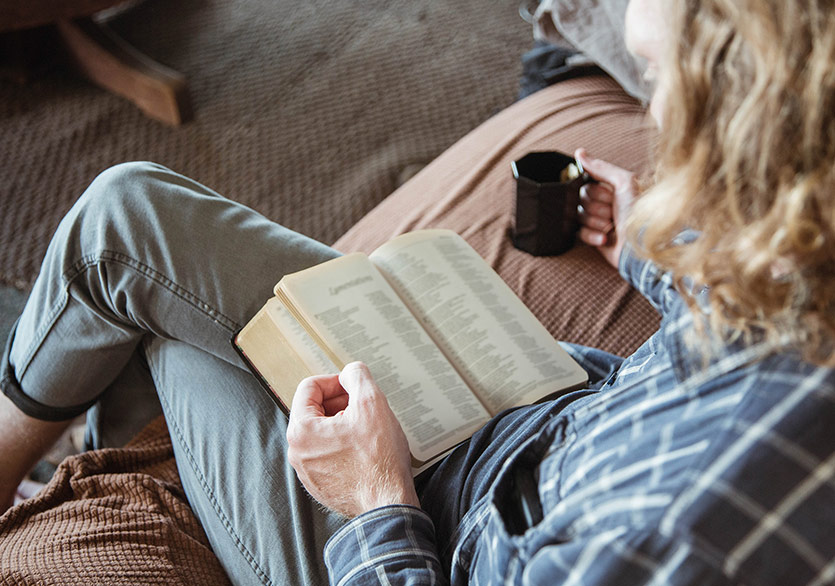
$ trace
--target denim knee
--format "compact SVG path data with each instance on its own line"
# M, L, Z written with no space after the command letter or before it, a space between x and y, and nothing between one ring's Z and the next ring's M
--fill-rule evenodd
M115 210L123 211L133 209L144 209L154 204L152 194L159 192L158 186L169 182L168 178L175 175L171 170L152 162L125 162L109 168L99 174L81 196L76 204L81 215L89 215L106 214Z
M71 241L81 241L86 254L94 253L95 249L106 249L111 246L156 237L155 231L160 225L159 219L172 216L182 202L178 194L184 194L185 190L171 189L174 185L184 183L185 178L158 164L149 162L128 162L111 167L99 174L80 197L65 217L59 230L69 236Z

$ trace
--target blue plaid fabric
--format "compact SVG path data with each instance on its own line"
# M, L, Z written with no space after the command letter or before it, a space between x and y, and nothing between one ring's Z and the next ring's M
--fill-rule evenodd
M548 403L504 412L417 482L424 510L403 506L383 507L351 520L327 543L325 558L333 584L527 584L536 585L726 584L835 585L835 372L802 362L791 352L760 344L731 344L706 363L692 341L692 316L664 273L626 253L620 265L622 274L650 299L663 316L661 327L639 350L625 360L592 349L565 346L590 372L592 387ZM525 517L521 501L541 508L541 514Z

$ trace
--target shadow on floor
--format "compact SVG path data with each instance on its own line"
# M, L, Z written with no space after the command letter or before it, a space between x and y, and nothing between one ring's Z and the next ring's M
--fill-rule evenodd
M26 293L10 287L0 287L0 341L0 347L4 347L10 331L22 310L28 295L27 291Z

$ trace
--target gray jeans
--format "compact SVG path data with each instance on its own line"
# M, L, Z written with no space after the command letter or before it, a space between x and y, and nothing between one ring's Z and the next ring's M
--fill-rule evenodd
M332 249L280 226L186 178L151 163L129 163L112 168L97 178L62 221L49 247L40 275L17 325L2 365L5 387L32 411L46 417L66 418L95 404L88 433L96 447L121 445L162 409L170 430L180 476L193 509L208 534L212 547L232 580L238 584L326 584L322 552L324 543L341 521L322 512L301 487L285 456L285 418L238 359L230 344L231 337L272 294L272 287L280 277L337 255Z

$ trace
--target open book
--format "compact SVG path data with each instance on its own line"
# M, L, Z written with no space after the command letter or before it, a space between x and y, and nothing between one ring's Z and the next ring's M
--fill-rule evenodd
M369 257L361 253L349 254L283 277L275 288L275 295L233 339L234 345L286 413L298 383L307 376L338 372L345 364L357 360L365 362L401 424L408 439L416 469L472 435L494 415L509 407L533 403L585 385L588 375L568 355L494 271L461 237L449 230L424 230L404 234L379 247Z

